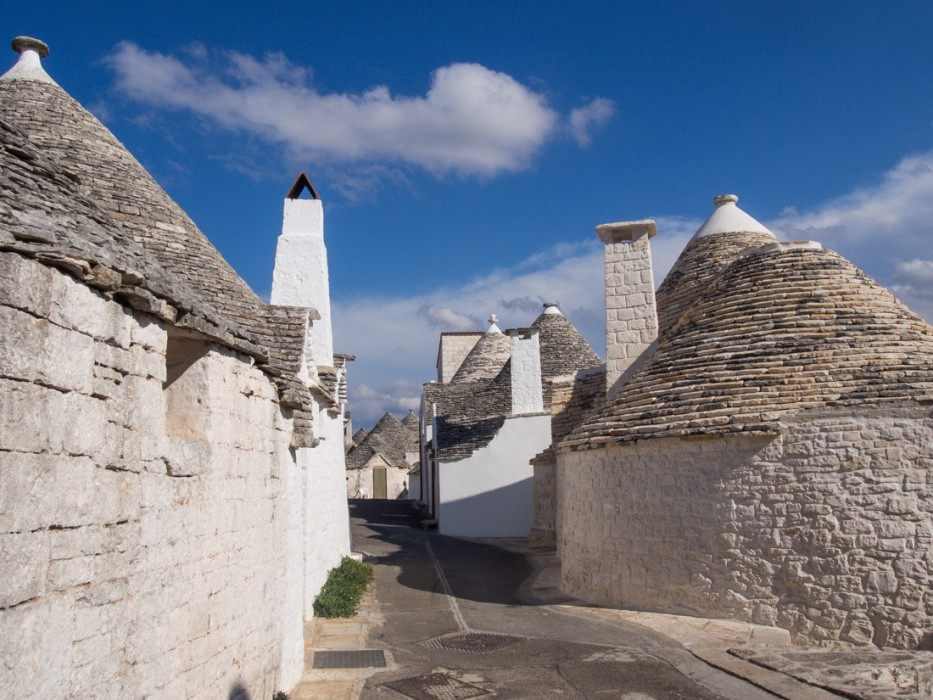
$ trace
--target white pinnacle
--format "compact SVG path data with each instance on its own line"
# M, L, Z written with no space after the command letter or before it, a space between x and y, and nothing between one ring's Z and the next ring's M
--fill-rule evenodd
M26 36L17 36L12 40L11 45L14 51L19 54L19 59L6 73L0 76L0 80L29 80L57 85L44 69L40 60L48 55L49 49L45 43L38 39Z
M695 234L694 239L720 233L761 233L773 236L773 233L762 224L737 206L738 196L734 194L724 194L715 196L713 201L716 208L712 214Z

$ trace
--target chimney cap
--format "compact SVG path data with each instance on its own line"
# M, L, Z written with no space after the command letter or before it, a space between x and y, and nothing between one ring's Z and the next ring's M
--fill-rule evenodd
M286 199L299 199L306 188L309 192L311 199L321 199L318 191L306 173L301 170L298 174L293 184L286 195Z
M11 42L11 46L14 52L21 54L28 50L33 50L42 58L49 56L49 46L43 41L34 37L23 35L14 37Z
M652 218L633 221L622 221L603 224L596 226L596 232L601 241L606 244L624 241L633 241L645 235L652 237L656 235L656 221Z

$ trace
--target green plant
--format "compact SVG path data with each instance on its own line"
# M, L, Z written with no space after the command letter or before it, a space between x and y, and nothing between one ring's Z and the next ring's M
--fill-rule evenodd
M273 700L290 700L287 692L281 691L277 691L273 696Z
M339 565L331 570L326 581L314 603L314 612L316 616L327 618L350 617L356 613L361 599L373 575L373 571L371 566L345 556Z

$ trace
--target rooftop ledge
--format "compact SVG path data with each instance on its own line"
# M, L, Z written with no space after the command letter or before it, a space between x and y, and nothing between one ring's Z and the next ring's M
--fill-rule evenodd
M606 244L627 241L633 241L646 235L650 238L656 235L656 221L652 218L633 221L623 221L603 224L596 227L597 234L601 241Z

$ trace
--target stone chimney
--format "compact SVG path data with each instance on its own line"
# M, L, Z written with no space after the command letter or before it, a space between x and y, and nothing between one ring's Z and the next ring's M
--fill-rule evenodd
M655 220L648 220L610 223L597 226L597 234L604 245L604 274L606 317L607 393L612 395L622 376L657 338L658 324L650 244L650 238L656 234Z
M511 415L538 413L544 412L539 336L536 328L524 328L522 329L511 329L507 331L511 341L510 367L512 404Z
M282 231L278 238L271 296L271 304L313 307L320 313L320 320L314 321L309 335L311 360L315 365L334 366L328 263L324 235L323 206L317 191L305 173L300 173L285 198ZM300 198L306 190L309 198Z

